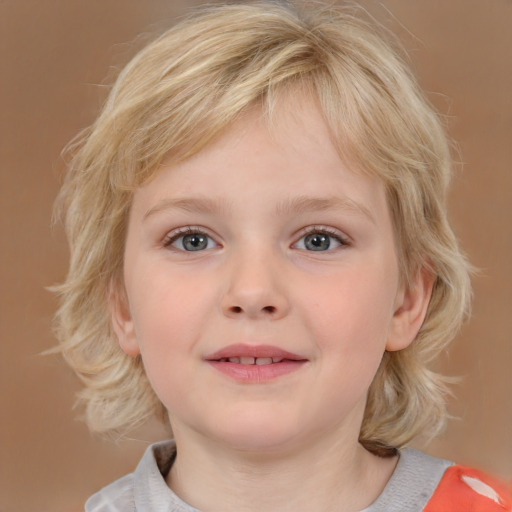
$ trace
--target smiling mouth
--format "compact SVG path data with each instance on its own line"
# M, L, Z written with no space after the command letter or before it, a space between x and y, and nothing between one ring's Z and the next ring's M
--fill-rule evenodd
M231 363L245 365L256 365L260 366L280 363L283 362L303 362L307 360L303 356L287 351L275 346L267 345L255 345L242 343L227 346L205 357L206 360L212 362Z
M243 383L264 383L294 372L303 366L309 360L300 355L292 353L275 346L246 344L242 343L228 346L206 357L205 361L217 370L236 381Z

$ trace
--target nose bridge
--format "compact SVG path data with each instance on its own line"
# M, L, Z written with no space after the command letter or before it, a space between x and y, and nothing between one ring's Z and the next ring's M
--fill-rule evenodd
M222 303L223 312L230 316L239 316L244 315L251 318L264 317L280 318L288 312L289 304L283 280L283 271L281 258L277 251L269 247L258 247L247 245L233 252L228 263L226 290Z

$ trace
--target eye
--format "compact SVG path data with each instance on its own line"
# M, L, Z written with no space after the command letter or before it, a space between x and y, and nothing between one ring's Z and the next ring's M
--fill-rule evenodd
M204 232L196 231L189 229L185 233L181 232L169 236L164 242L164 247L172 247L179 250L191 252L192 251L199 251L211 249L217 246L216 242Z
M341 237L341 235L328 232L329 231L315 229L298 240L294 247L301 250L312 251L326 251L335 249L339 247L348 245L348 242Z

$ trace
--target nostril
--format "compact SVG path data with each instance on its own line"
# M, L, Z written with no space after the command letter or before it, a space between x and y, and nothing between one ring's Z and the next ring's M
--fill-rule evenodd
M229 312L233 314L240 314L246 312L250 315L252 315L251 310L253 309L251 308L246 309L240 306L232 306L230 307L229 308ZM273 315L277 312L277 308L274 306L266 306L258 310L255 310L252 312L255 313L259 311L262 313Z

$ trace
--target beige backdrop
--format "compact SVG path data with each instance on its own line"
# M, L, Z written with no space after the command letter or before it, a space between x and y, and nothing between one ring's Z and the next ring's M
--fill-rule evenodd
M64 278L67 251L60 226L50 230L51 210L62 168L59 151L76 132L92 121L106 92L105 77L141 44L125 44L138 34L158 31L192 3L167 0L0 0L1 144L0 358L1 412L0 437L0 511L5 512L81 511L85 498L101 486L131 470L148 442L163 434L154 426L117 445L91 437L84 425L77 421L71 408L78 381L59 358L39 358L38 353L54 344L50 324L56 301L44 288ZM483 468L507 478L512 478L512 342L512 230L511 226L512 180L512 2L508 0L388 0L364 2L372 12L400 35L408 49L421 82L440 111L448 116L450 134L459 142L464 168L453 185L451 210L456 229L473 263L482 270L474 280L475 296L473 319L458 338L441 366L445 371L465 378L456 390L459 401L451 403L451 411L459 419L452 421L445 435L428 448L429 452Z

